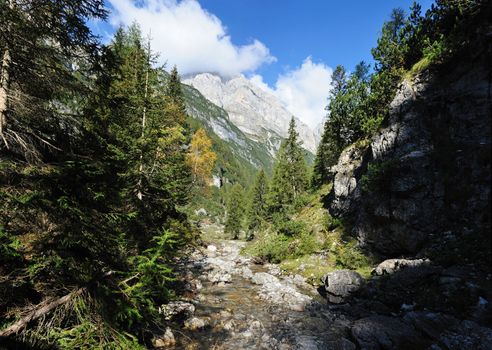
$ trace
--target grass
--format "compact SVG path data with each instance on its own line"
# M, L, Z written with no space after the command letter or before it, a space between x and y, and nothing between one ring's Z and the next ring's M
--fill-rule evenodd
M412 81L415 76L416 76L426 69L431 65L432 61L427 57L424 57L421 59L413 65L411 69L407 71L404 75L404 79L408 81Z
M298 209L297 213L291 217L290 226L294 225L305 229L290 236L283 233L282 226L280 229L270 224L264 228L254 241L249 243L242 252L248 255L262 257L273 263L279 263L281 268L285 271L294 274L298 274L306 278L309 283L318 284L322 276L329 272L340 269L351 269L356 271L366 278L370 278L370 273L373 267L370 260L358 247L354 239L346 240L346 229L342 221L332 218L323 207L322 200L331 190L331 184L323 186L319 191L308 195L305 201L305 205Z

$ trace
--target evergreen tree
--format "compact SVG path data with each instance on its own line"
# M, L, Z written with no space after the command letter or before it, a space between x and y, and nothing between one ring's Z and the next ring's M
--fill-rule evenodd
M182 91L180 77L176 66L174 66L171 71L168 80L166 91L166 95L171 98L172 102L178 107L181 113L186 114L186 108Z
M249 235L248 239L252 239L254 236L254 232L260 228L262 220L266 219L267 213L267 206L266 199L268 188L265 172L261 169L258 173L256 177L255 181L250 193L249 202L247 210L247 228Z
M238 239L242 228L242 224L244 213L244 192L242 186L237 183L232 186L230 191L226 209L227 211L227 216L224 229L224 232L231 235L233 239Z
M33 1L5 0L0 3L0 151L8 152L32 163L41 161L50 154L69 151L70 136L61 131L68 128L56 128L57 125L72 125L73 121L80 122L79 110L74 110L74 102L81 106L84 100L83 95L89 92L78 77L87 73L96 61L97 55L96 41L85 22L90 18L105 18L106 14L102 0L85 0L76 2L68 0L39 2Z
M268 195L269 213L276 213L285 214L289 212L298 197L306 190L308 185L307 168L304 157L304 153L299 140L299 136L296 130L295 121L293 117L289 123L288 137L282 142L277 155L277 159L274 166L273 175Z
M330 167L335 165L342 150L351 143L371 132L379 122L373 120L367 112L370 91L369 86L369 67L363 60L355 68L354 72L347 78L345 74L345 70L340 66L334 71L332 81L332 87L329 104L327 107L329 114L325 123L322 138L318 147L314 165L311 183L314 189L319 188L322 184L330 181Z
M335 100L344 93L347 87L347 81L346 70L342 65L338 65L332 73L331 86L329 99L329 103L326 109L329 113L325 122L322 137L318 146L313 168L313 172L311 182L313 188L318 188L324 183L329 182L329 168L335 164L342 144L341 133L340 134L343 109L337 109Z

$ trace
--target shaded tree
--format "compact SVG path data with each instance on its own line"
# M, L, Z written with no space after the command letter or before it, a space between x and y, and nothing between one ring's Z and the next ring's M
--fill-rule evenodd
M266 177L265 173L262 168L257 174L256 178L250 193L248 206L246 211L247 221L248 238L251 239L254 237L254 232L260 228L262 220L265 220L267 215L267 203L266 198L268 190L268 186Z
M236 183L232 187L229 194L226 208L227 212L227 216L224 229L224 233L232 235L232 239L238 239L242 228L242 223L244 215L244 190L240 184Z

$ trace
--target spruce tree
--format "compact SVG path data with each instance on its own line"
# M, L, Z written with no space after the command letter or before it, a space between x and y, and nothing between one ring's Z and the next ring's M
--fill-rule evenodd
M168 80L166 90L166 94L179 109L181 113L186 114L186 106L185 106L180 77L176 66L174 66L171 71Z
M66 0L42 2L11 0L0 1L0 151L4 151L32 163L42 162L49 154L69 151L69 143L71 135L66 135L58 125L72 125L74 121L81 122L79 112L88 91L79 77L87 74L97 60L97 42L86 24L89 18L102 19L106 16L102 0L92 0L72 1Z
M238 239L242 228L242 224L244 213L244 192L242 186L237 183L232 186L230 191L226 209L227 211L227 216L224 229L224 232L231 235L233 239Z
M277 154L277 159L274 166L273 175L268 195L269 212L272 214L277 212L283 214L289 212L296 200L306 189L308 185L307 170L304 154L296 127L294 118L292 118L289 125L288 134L287 138L283 140Z
M262 220L266 219L267 213L267 206L266 199L268 188L265 172L261 169L258 173L256 177L255 181L250 194L248 207L246 213L247 217L247 221L248 239L252 239L254 236L254 232L260 228Z

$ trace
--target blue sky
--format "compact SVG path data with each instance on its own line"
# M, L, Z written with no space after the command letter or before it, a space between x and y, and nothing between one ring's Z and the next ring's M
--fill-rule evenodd
M314 62L322 62L331 67L341 64L351 69L361 60L372 62L370 51L375 45L382 25L388 18L393 8L400 7L408 11L414 0L232 0L200 0L201 6L218 16L227 27L228 32L237 44L243 44L254 38L258 39L270 49L271 54L277 58L277 63L261 66L257 71L269 85L273 85L279 74L299 66L306 57L311 56ZM433 1L427 0L420 0L423 10L427 9Z
M287 109L313 128L318 126L323 118L330 88L330 78L332 70L338 63L350 70L361 60L372 63L370 49L375 46L382 24L388 19L392 9L398 7L408 10L414 0L185 0L105 0L111 12L107 23L91 23L92 28L107 41L119 24L127 25L136 20L141 26L143 33L152 35L152 48L160 54L160 63L167 63L168 68L175 64L183 75L202 72L214 72L226 77L242 74L259 86L279 98ZM419 0L424 10L431 6L432 0Z

